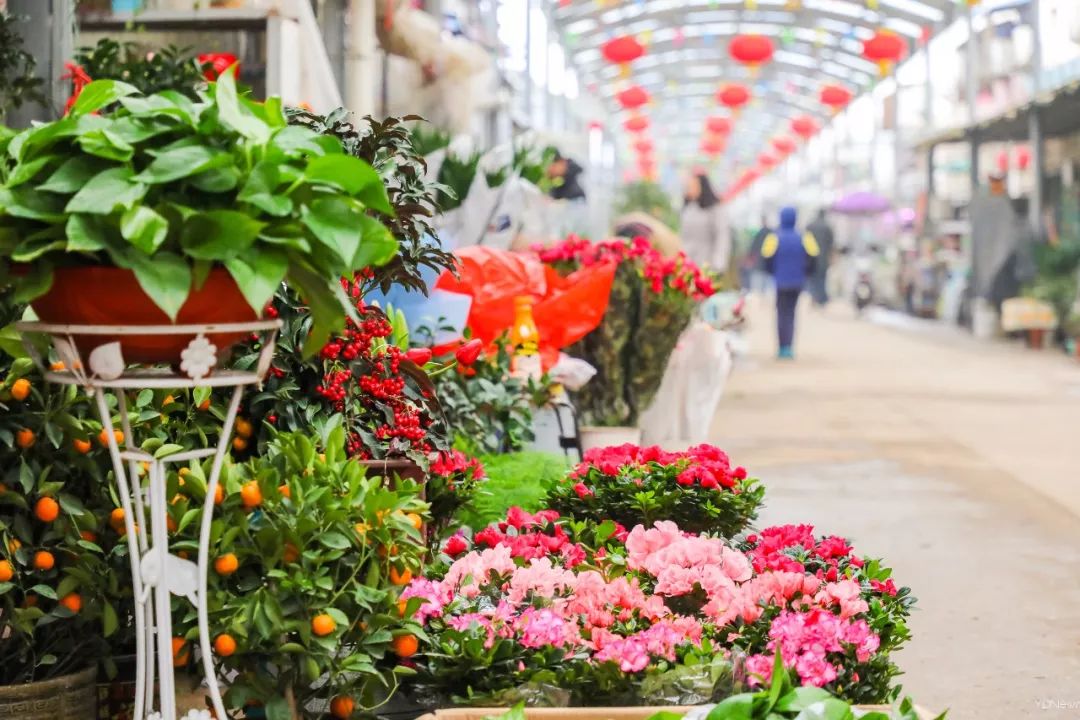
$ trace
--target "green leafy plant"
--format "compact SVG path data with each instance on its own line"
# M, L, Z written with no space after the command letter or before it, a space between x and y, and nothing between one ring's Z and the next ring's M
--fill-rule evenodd
M438 196L438 203L444 212L459 208L468 196L477 173L481 157L480 152L474 152L464 157L459 157L448 152L440 167L438 178L441 187Z
M197 88L205 84L202 65L189 48L180 48L172 45L150 52L135 42L118 42L109 38L102 38L93 46L83 46L75 53L75 60L92 80L119 80L131 85L144 95L150 95L167 90L179 92L193 100L198 100Z
M615 202L615 211L618 216L634 212L643 212L655 218L671 228L677 230L679 226L679 215L672 202L670 194L657 183L648 181L638 181L624 185L619 189Z
M305 126L321 134L332 135L341 141L345 152L370 164L380 173L387 188L392 214L376 213L376 217L388 226L399 243L399 250L396 256L383 266L377 268L365 284L388 292L391 286L396 284L412 290L428 292L424 272L437 275L454 267L453 254L441 248L434 225L434 219L440 210L438 199L439 185L426 179L427 165L416 143L416 131L410 131L405 123L420 120L417 116L392 117L379 121L367 115L358 125L351 124L346 109L340 107L323 117L305 110L289 108L287 112L290 123Z
M0 9L0 120L8 110L21 107L24 103L32 102L44 105L47 101L42 91L43 81L34 74L36 65L33 56L22 47L22 39L15 28L20 19Z
M260 104L238 96L232 73L225 72L204 101L194 102L174 90L142 97L132 85L117 81L94 81L85 87L66 117L0 140L0 261L23 269L5 277L16 289L16 301L32 300L50 288L53 268L62 265L109 265L131 270L148 296L168 316L174 319L190 293L215 266L227 269L252 308L260 313L284 279L300 293L311 309L312 325L309 348L319 349L332 332L341 330L349 307L338 280L392 259L398 244L386 227L366 211L393 213L381 177L368 163L344 153L340 141L307 128L288 125L277 98ZM118 101L120 108L108 116L93 113Z
M417 153L423 156L429 155L439 150L446 149L450 145L452 138L449 132L417 122L411 129L412 143Z
M424 547L416 520L425 515L427 506L419 497L419 485L400 480L392 490L382 477L365 477L363 465L346 457L343 430L338 426L324 439L314 439L301 432L275 436L264 455L223 472L223 500L215 511L210 553L216 567L211 576L208 599L218 672L230 678L226 705L237 710L252 702L265 705L267 717L321 718L333 698L349 698L359 707L374 707L385 701L409 669L399 661L412 655L421 630L409 617L421 602L400 600L400 591L419 570ZM194 464L183 474L169 479L170 515L177 527L172 550L195 553L208 467ZM184 601L175 602L176 636L188 641L198 637L194 609Z
M759 691L734 695L722 701L705 716L705 720L857 720L922 720L910 698L906 698L890 709L860 710L826 690L813 687L796 687L788 673L784 670L779 651L777 652L770 686ZM649 720L678 720L684 716L673 712L661 712L652 716ZM947 713L941 713L934 720L945 720Z
M437 394L456 442L464 450L475 455L518 451L532 438L532 416L533 394L543 391L533 383L513 376L510 371L511 359L508 339L504 336L496 340L494 352L488 353L484 360L469 367L458 367L456 371L441 372L434 379Z

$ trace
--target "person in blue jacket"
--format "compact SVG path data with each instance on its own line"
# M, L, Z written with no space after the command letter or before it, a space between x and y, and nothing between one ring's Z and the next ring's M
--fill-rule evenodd
M780 211L780 227L765 238L762 248L762 256L768 271L773 277L776 288L777 320L779 345L778 358L791 360L794 356L793 347L796 310L799 298L808 278L813 274L820 249L812 233L796 230L797 213L793 207L785 207Z

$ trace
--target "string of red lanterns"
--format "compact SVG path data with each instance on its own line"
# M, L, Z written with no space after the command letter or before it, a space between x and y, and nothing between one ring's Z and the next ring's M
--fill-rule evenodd
M851 91L845 87L840 85L829 84L822 87L820 91L820 99L821 103L827 106L835 113L839 112L851 102L853 95Z
M616 94L616 99L620 106L627 110L635 110L649 103L651 99L647 91L638 85L633 85Z
M623 124L624 128L629 132L634 133L640 133L649 129L650 123L649 119L647 117L639 115L634 115L626 120Z
M721 88L718 92L716 97L721 104L735 112L736 112L749 102L751 95L749 89L744 85L737 83L730 83Z
M803 115L797 117L792 120L790 125L792 132L801 138L807 140L819 131L819 127L817 121L812 117L808 115Z

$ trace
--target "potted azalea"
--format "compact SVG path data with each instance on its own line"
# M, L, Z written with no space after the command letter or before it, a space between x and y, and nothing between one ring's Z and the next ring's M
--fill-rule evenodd
M555 246L535 248L541 260L563 275L585 266L611 262L617 266L608 309L600 326L565 351L570 355L584 359L597 369L597 376L576 393L575 399L584 424L581 431L584 448L640 442L639 417L649 406L658 390L668 361L698 302L712 295L717 288L713 278L681 253L671 258L665 257L645 238L618 238L596 243L573 235Z
M284 280L299 293L312 311L308 349L318 350L332 333L341 329L349 309L338 280L392 259L398 244L388 229L370 211L391 213L383 180L367 162L343 152L340 140L287 122L278 98L259 104L237 94L234 73L225 71L198 102L172 90L145 96L126 83L106 79L87 84L64 118L17 133L0 133L0 283L13 285L16 301L29 301L39 318L48 322L99 325L148 325L240 322L256 319ZM122 345L128 362L172 361L190 338L159 339L126 336ZM240 337L211 336L218 347L230 345Z

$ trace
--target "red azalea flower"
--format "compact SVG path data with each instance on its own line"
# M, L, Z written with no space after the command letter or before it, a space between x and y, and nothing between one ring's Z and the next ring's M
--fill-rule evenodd
M594 495L594 492L587 487L584 483L578 482L572 487L580 499L584 499Z
M849 564L857 568L862 568L864 565L864 560L856 556L852 556L849 561Z
M459 364L468 367L475 363L478 359L483 349L483 342L479 339L474 339L465 343L456 350L455 357Z
M747 470L743 466L739 466L734 469L732 474L735 479L740 480L745 480L748 476Z
M687 469L677 475L676 480L677 484L684 486L692 486L695 482L695 476L691 470L692 469Z
M883 582L876 579L870 580L870 584L873 589L883 594L887 594L894 597L898 594L898 590L892 578L890 578Z
M505 537L495 527L488 527L474 535L474 540L477 545L485 545L490 548L498 546Z
M418 366L422 367L431 361L433 354L431 348L412 348L405 353L406 358Z
M447 540L444 547L444 552L452 558L456 558L469 550L469 544L465 539L458 535L454 535Z
M231 53L220 52L218 53L210 53L200 54L197 59L201 66L210 65L203 72L205 78L209 81L215 81L218 77L232 66L237 64L237 72L239 68L237 57Z
M835 582L838 578L838 569L834 566L830 566L828 570L826 571L825 576L826 581L831 582Z

